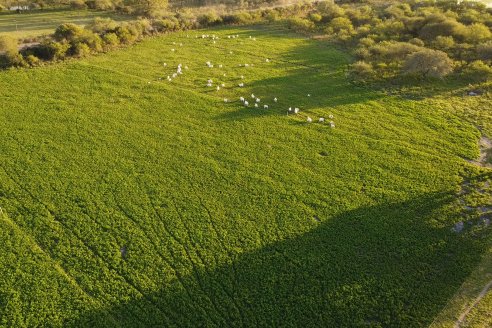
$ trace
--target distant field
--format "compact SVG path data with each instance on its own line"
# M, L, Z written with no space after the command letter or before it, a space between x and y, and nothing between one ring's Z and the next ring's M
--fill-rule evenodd
M459 92L447 92L448 82L422 86L430 96L416 100L351 84L344 75L351 57L323 42L301 37L274 26L186 31L148 39L132 47L82 60L73 60L34 69L0 71L0 327L162 327L264 326L347 327L425 327L435 319L483 257L490 231L478 224L478 213L470 213L462 234L450 231L456 222L463 220L462 189L472 179L486 188L487 173L464 160L477 157L479 132L471 121L478 120L486 133L492 132L490 98L462 96L467 85L450 85ZM485 193L467 194L477 207L487 204ZM300 115L287 115L288 107L300 107ZM180 63L184 74L172 78ZM251 103L246 108L238 99L243 96ZM201 34L216 35L220 39L202 38ZM260 98L259 108L252 107L256 97Z
M84 25L90 22L97 17L108 17L120 21L131 19L127 16L107 12L84 10L76 10L64 9L62 10L40 10L25 12L20 14L14 13L0 13L0 34L8 34L18 38L31 37L52 33L56 27L63 23L70 22L80 25Z

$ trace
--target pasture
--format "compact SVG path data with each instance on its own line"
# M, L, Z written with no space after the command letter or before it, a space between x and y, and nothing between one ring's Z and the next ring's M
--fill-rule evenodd
M116 21L122 21L131 19L130 17L115 13L90 10L56 9L46 9L44 10L36 10L19 13L11 12L0 13L0 35L7 34L16 38L30 38L53 33L58 26L63 23L72 23L83 26L91 22L97 17L106 18L110 18Z
M413 327L429 325L476 266L486 249L487 229L469 212L470 222L460 234L451 230L463 217L463 206L456 200L466 180L485 186L489 173L464 161L478 157L479 132L470 121L469 103L483 101L447 93L444 82L432 96L416 100L380 92L350 84L344 75L350 57L326 43L301 37L274 26L186 31L149 39L134 46L87 59L61 63L34 69L20 69L0 72L0 254L0 325L22 327L43 325L73 327L214 326ZM468 195L479 207L488 201L483 194ZM287 115L288 107L300 107L299 115ZM261 99L259 108L252 107L256 97ZM238 98L251 100L247 108ZM182 73L172 77L181 63ZM486 108L480 115L490 115L490 107ZM490 133L490 122L482 125Z

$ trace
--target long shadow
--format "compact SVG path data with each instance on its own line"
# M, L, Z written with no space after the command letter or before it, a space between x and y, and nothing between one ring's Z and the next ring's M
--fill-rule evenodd
M319 221L318 226L309 232L291 239L281 241L238 257L218 268L206 268L184 278L181 285L177 282L162 287L159 291L96 311L82 314L77 320L67 323L67 327L161 327L173 325L180 327L213 326L289 326L328 327L426 327L460 285L478 259L481 250L480 241L465 233L456 236L448 227L437 225L438 214L454 199L450 194L428 194L408 201L356 209L331 218L313 218Z
M278 76L267 76L248 83L246 89L260 95L268 95L268 98L279 97L279 103L269 103L270 109L265 111L258 109L248 111L241 107L236 110L224 112L216 116L217 120L241 120L262 115L271 115L286 114L287 107L299 107L302 111L319 108L332 108L337 106L362 103L378 99L385 94L368 88L355 86L345 76L346 69L349 62L347 55L324 42L310 40L272 60L269 65L280 72ZM255 36L254 32L248 31L243 34ZM284 34L272 34L277 37L288 37ZM251 52L252 57L258 55Z

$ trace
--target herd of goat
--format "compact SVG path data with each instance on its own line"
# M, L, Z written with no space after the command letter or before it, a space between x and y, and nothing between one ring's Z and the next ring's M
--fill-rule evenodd
M171 81L179 75L183 74L183 67L186 71L189 67L178 64L176 72L167 76L167 80ZM225 87L224 83L214 86L213 81L210 77L206 82L206 87L213 88L218 91ZM256 108L260 108L261 99L253 94L251 94L251 99L252 107ZM212 39L214 45L219 38L217 35L206 35L204 34L200 36L196 36L196 38L208 39L208 38ZM287 115L291 114L295 115L300 113L300 109L297 107L289 107L287 110ZM245 107L249 107L251 102L242 96L238 99ZM331 119L335 118L331 114L327 117L330 119L329 126L334 129L335 123ZM208 68L214 68L214 65L210 60L205 63ZM318 122L322 124L326 122L324 117L319 117ZM231 39L239 38L239 35L230 35L226 38ZM313 119L307 115L306 120L307 123L312 123ZM247 64L239 64L240 67L245 67L254 66L246 63ZM242 82L238 83L238 87L241 88L246 85ZM263 109L269 109L269 104L263 104ZM226 103L230 102L227 97L222 100ZM274 97L272 102L277 103L278 99ZM254 41L257 39L250 36L248 37ZM221 68L224 66L220 63L217 67ZM265 62L269 63L270 59L266 58ZM231 50L228 54L234 54ZM243 74L239 78L244 79ZM170 51L175 52L174 48ZM306 95L310 97L311 93ZM163 65L168 66L165 62ZM182 46L182 42L178 45ZM222 76L226 76L225 72ZM174 41L173 44L177 44Z

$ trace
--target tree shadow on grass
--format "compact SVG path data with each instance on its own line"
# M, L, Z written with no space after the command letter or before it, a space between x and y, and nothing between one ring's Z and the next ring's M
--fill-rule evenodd
M428 325L460 285L479 258L482 248L479 241L465 234L457 235L451 232L449 226L443 227L436 224L436 214L453 201L453 195L442 193L424 195L404 202L380 205L356 209L331 218L305 218L317 222L317 227L305 234L269 245L254 252L241 255L220 267L201 269L153 293L96 311L82 314L77 320L67 323L66 327L144 327L249 326L370 327L416 327Z
M333 108L339 106L363 103L379 99L385 95L369 88L354 86L345 76L346 66L348 62L346 55L330 46L316 41L310 41L305 44L294 49L278 58L272 60L271 66L275 64L274 68L279 70L279 75L262 78L247 84L244 94L255 93L263 99L260 108L265 104L270 105L268 110L261 110L261 115L285 115L289 107L299 107L302 111L320 108ZM244 107L239 105L236 110L223 112L216 117L217 120L242 120L259 116L258 110L246 111ZM277 104L272 101L275 97L279 98Z

